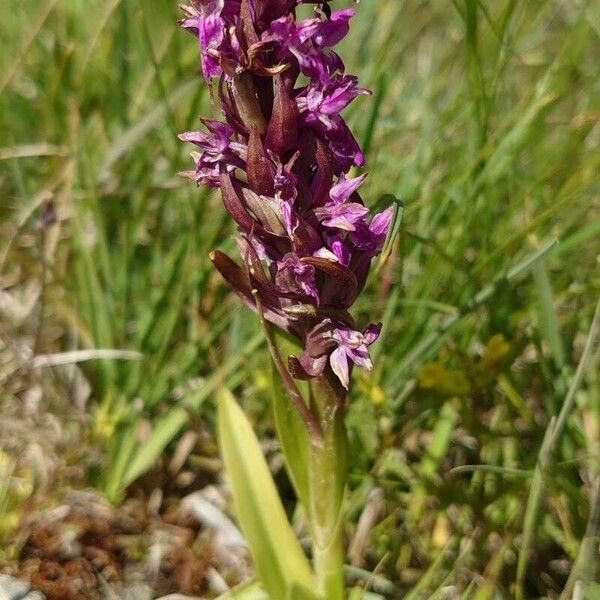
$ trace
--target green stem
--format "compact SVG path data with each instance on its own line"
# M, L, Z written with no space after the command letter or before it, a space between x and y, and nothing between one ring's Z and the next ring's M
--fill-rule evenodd
M309 477L309 515L313 544L313 562L316 578L318 596L325 600L343 600L345 596L344 591L344 551L342 505L347 480L346 432L344 422L344 395L331 378L324 377L311 381L311 406L321 426L323 435L322 441L313 441L310 448Z

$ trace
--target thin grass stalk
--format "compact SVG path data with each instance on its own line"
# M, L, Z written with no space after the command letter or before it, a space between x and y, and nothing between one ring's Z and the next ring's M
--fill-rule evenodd
M581 358L558 417L552 419L546 431L545 437L541 447L524 518L524 535L518 558L516 581L516 600L524 600L524 585L528 562L528 555L533 539L533 532L541 504L544 490L552 464L554 453L566 427L567 421L575 406L577 392L580 387L589 362L600 340L600 300L599 298L595 311Z

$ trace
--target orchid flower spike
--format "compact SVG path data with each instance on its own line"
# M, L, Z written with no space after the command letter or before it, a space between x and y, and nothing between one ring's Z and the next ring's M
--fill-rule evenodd
M289 357L288 370L293 377L308 379L330 374L338 379L342 389L348 389L352 365L372 369L368 348L379 336L380 324L359 329L348 311L365 285L371 259L380 252L393 214L391 208L372 217L358 192L367 175L349 176L350 169L364 165L362 150L340 113L360 95L369 94L352 75L346 74L343 60L333 49L347 34L354 9L332 10L327 1L291 0L193 0L191 5L182 7L184 17L179 24L198 38L201 73L217 92L223 120L203 119L204 130L183 133L180 138L197 146L192 155L196 168L181 174L202 185L220 189L224 205L239 228L238 244L242 266L218 251L210 256L225 280L250 308L260 311L262 318L296 338L304 348L298 356ZM299 4L314 4L314 15L298 21L295 10Z

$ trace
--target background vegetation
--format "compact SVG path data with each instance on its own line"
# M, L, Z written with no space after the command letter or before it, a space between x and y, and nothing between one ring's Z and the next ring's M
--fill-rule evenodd
M384 206L392 193L405 204L399 237L388 259L380 263L358 308L359 317L385 322L372 375L356 371L348 415L352 446L348 533L352 576L364 581L364 569L378 573L367 585L388 597L549 598L570 594L577 581L594 580L600 531L600 387L597 346L591 324L600 290L600 76L600 3L584 1L365 0L358 5L351 36L341 51L349 68L375 96L359 100L347 116L366 149L369 173L363 196L370 205ZM159 489L166 504L222 479L214 441L214 391L225 384L235 391L261 435L291 512L295 503L273 446L269 408L269 361L257 321L224 286L206 257L211 249L232 250L231 227L217 197L176 177L188 165L187 148L175 138L210 110L207 89L199 77L195 40L176 27L176 2L128 0L10 0L0 5L0 462L0 559L8 570L20 561L27 513L62 502L66 489L92 487L113 503L154 498Z

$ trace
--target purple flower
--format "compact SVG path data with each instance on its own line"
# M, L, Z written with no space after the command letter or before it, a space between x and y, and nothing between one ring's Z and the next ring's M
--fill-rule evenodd
M341 10L333 11L325 21L321 21L320 25L313 37L314 43L319 47L331 47L339 43L349 33L349 20L354 16L355 12L353 9L343 9Z
M342 173L337 183L330 189L330 197L335 204L342 204L355 193L365 180L367 176L366 173L355 178L347 178L345 174Z
M313 255L316 257L324 258L331 261L340 263L344 266L348 266L349 263L352 256L350 250L347 248L341 235L331 234L327 237L327 246L324 246L316 251Z
M381 329L381 325L370 325L362 332L356 331L349 326L331 319L327 318L313 328L307 335L306 348L298 361L308 377L320 376L326 367L328 358L329 365L345 389L349 388L350 362L366 370L371 370L373 365L367 348L378 339Z
M307 87L297 96L297 102L300 113L301 123L311 126L326 140L332 151L338 172L346 172L353 165L362 166L364 162L364 156L357 142L339 113L360 94L370 94L368 90L358 87L357 79L352 76L345 75L332 78L324 87L319 83L313 83Z
M387 235L393 213L393 207L390 207L384 211L375 215L369 224L363 219L357 225L354 231L350 234L350 238L357 248L373 256L380 251Z
M220 74L221 70L220 63L220 53L224 39L225 22L221 16L225 5L225 0L196 0L193 6L183 6L182 9L187 16L180 23L180 25L198 36L200 51L201 70L206 80L209 81Z
M299 226L299 221L292 204L293 200L285 200L279 195L280 206L282 215L282 222L288 236L292 237L296 231Z
M302 262L296 254L288 253L277 264L276 282L281 292L286 293L292 292L300 297L305 296L311 297L318 307L320 303L320 297L315 278L315 268L311 265Z
M332 338L338 346L331 354L329 359L332 370L337 376L344 387L348 390L349 384L349 361L364 369L371 370L373 365L368 352L368 347L378 339L381 329L381 325L369 325L362 333L357 331L352 330L348 327L341 327L337 328L332 331Z
M355 224L361 221L369 211L363 204L356 202L346 202L354 193L363 182L367 175L365 174L356 178L348 179L342 174L337 184L332 187L330 193L331 202L327 203L322 207L315 209L315 213L325 226L339 229L347 231L355 231L356 227Z
M346 243L345 238L340 233L336 232L327 234L323 237L327 240L327 244L332 253L336 256L338 262L342 265L347 267L350 263L352 256L352 254Z
M247 157L247 145L230 140L234 133L232 128L227 124L203 118L203 122L209 132L197 131L190 131L179 135L180 139L194 144L202 149L201 153L196 152L192 153L196 166L196 171L186 172L182 174L195 180L198 184L202 183L211 187L219 187L221 168L231 173L237 168L243 168Z
M276 167L276 173L274 177L274 189L279 194L282 199L292 202L297 198L297 188L299 181L299 179L297 175L293 173L292 168L298 157L299 153L297 151L286 165L282 164L278 157L276 155L272 155L272 159Z
M324 21L319 18L310 18L296 24L291 14L276 20L271 23L270 29L263 34L262 41L276 44L276 57L283 62L289 59L290 54L295 57L302 73L312 79L319 80L325 85L332 74L338 71L343 72L344 66L339 56L329 48L339 42L349 31L349 20L355 14L352 9L333 11L328 19Z
M364 164L363 152L340 113L358 96L371 93L359 86L357 77L345 74L343 62L332 49L348 32L352 9L331 12L318 0L192 0L192 7L183 7L185 17L180 24L199 38L202 73L207 80L219 76L219 85L212 101L219 104L224 121L203 119L206 130L181 133L180 138L195 145L195 170L181 173L201 184L220 189L224 207L236 223L241 235L236 238L241 264L219 251L212 252L210 259L231 288L266 321L292 335L304 348L298 357L289 357L288 371L276 360L284 382L295 378L333 377L339 379L339 392L348 389L351 365L372 369L368 348L378 337L381 326L371 325L361 332L348 312L366 283L372 258L379 252L389 229L392 209L371 217L358 191L367 174L349 178L350 168ZM315 4L314 17L297 22L295 12L299 4Z
M324 217L321 222L327 227L350 231L356 230L355 224L361 220L368 212L368 208L358 203L343 203L339 204L331 203L320 209L318 209L320 218Z
M320 83L314 82L303 91L297 98L298 105L301 112L307 112L313 116L305 118L314 118L321 121L326 124L329 118L338 114L345 108L360 94L370 94L369 90L359 87L357 77L349 75L338 75L329 79L323 87Z

